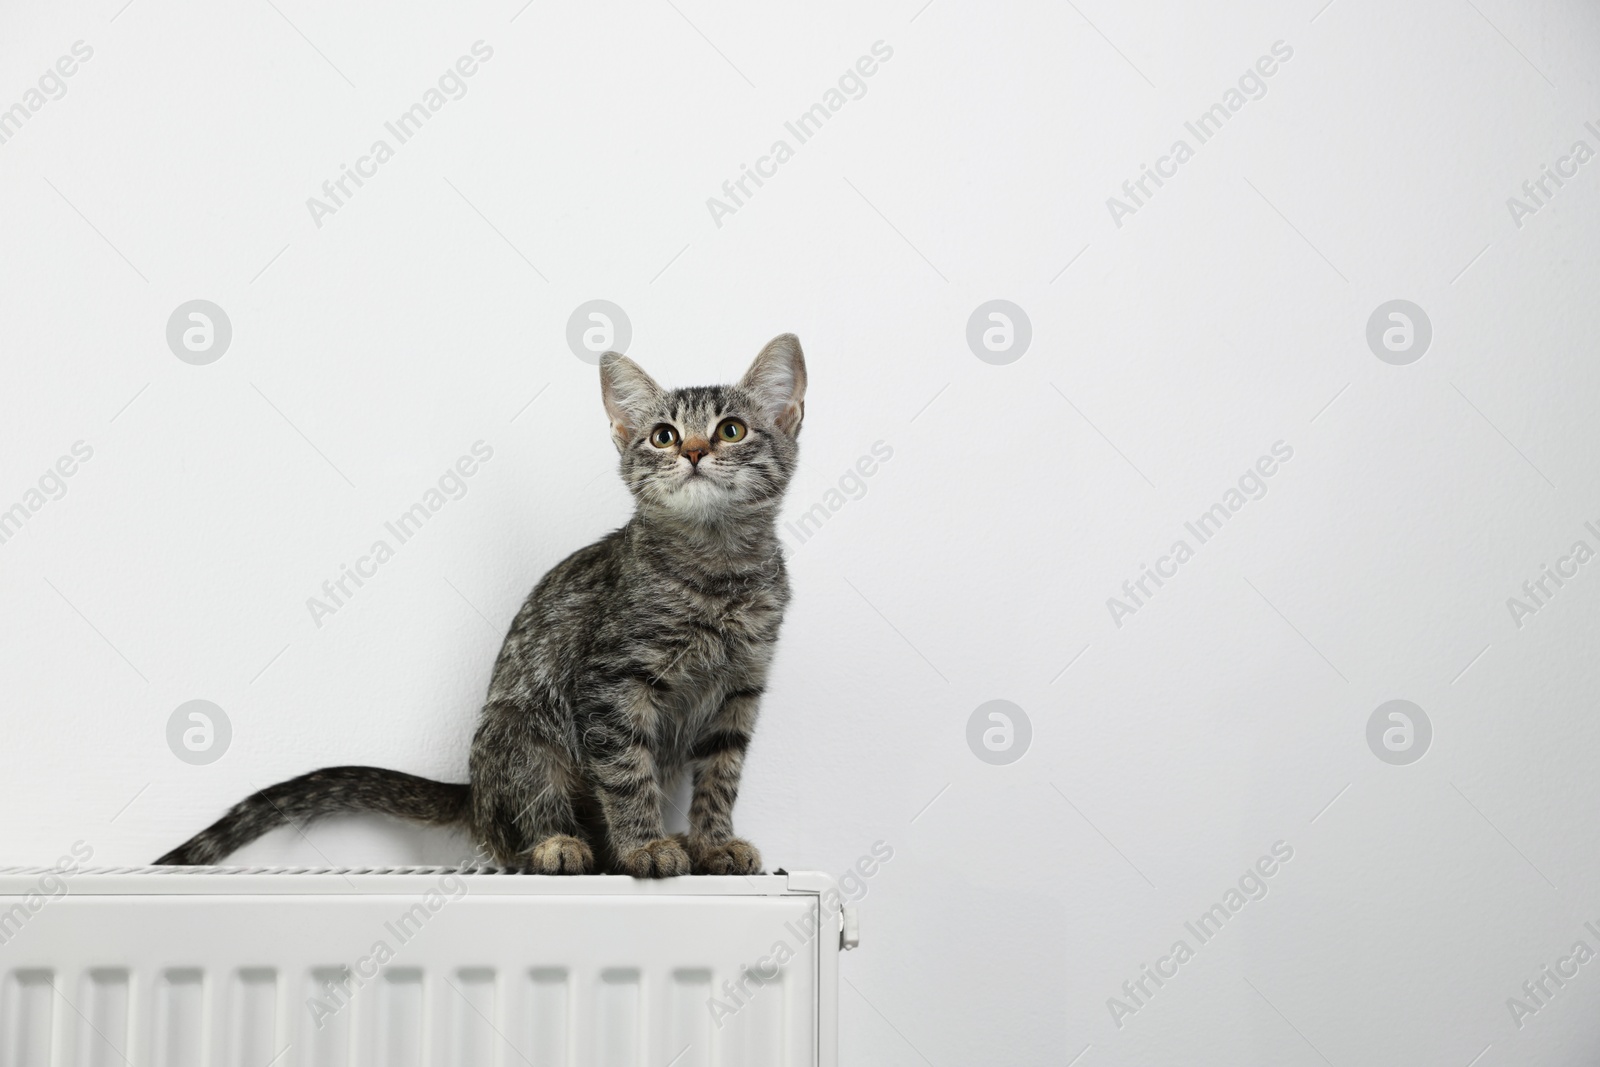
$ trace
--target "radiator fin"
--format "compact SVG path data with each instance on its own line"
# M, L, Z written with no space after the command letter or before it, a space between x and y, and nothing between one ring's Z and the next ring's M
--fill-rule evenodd
M83 1015L78 1021L75 1064L79 1067L125 1067L129 1060L130 994L130 974L125 968L93 968L86 974L83 985L84 995Z
M729 1063L781 1064L785 1062L787 995L784 972L780 970L773 978L763 979L756 970L747 969L729 977L739 995L726 1000L737 1008L732 1015L721 1019L723 1025L719 1033L723 1050L723 1061Z
M707 968L686 968L673 971L670 995L668 1030L670 1048L666 1052L667 1061L675 1067L710 1067L711 1017L707 1004L711 996L711 970Z
M596 1009L593 1034L597 1051L595 1062L598 1067L639 1067L640 1003L640 971L632 968L613 968L602 971L596 992Z
M51 1059L54 988L52 971L45 969L14 970L5 983L3 1017L4 1027L0 1037L0 1067L50 1067Z
M529 1027L526 1037L526 1058L531 1067L569 1067L569 971L561 968L537 968L529 973L527 986L528 998L527 1018Z
M277 973L273 968L250 967L237 970L230 992L232 1021L228 1062L234 1067L259 1067L273 1062L281 1050L277 1043Z
M187 967L164 970L157 989L154 1063L160 1067L202 1067L210 1061L204 1050L204 974L199 968Z
M366 1058L366 1067L420 1067L422 1059L423 977L420 968L395 968L384 971L379 985L376 1018L376 1039L371 1046L374 1054ZM361 1001L358 995L357 1006L359 1011Z
M300 1013L303 1027L303 1046L308 1052L305 1067L349 1067L351 1042L353 1029L348 997L352 979L347 967L315 967L307 977L305 1003L292 1009Z
M446 990L439 994L454 1002L455 1038L449 1062L453 1067L494 1067L496 1046L499 1042L496 1019L496 977L493 969L478 967L458 969L452 981L456 991Z

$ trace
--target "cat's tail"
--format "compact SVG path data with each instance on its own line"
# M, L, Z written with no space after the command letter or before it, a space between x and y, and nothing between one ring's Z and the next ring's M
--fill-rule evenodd
M358 812L378 812L422 823L447 825L470 822L470 787L465 784L443 783L397 771L373 767L345 766L320 769L262 789L236 804L225 816L155 862L160 865L214 865L239 848L282 825L301 825L328 815Z

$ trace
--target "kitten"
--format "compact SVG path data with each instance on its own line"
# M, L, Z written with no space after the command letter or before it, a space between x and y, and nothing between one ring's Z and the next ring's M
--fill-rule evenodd
M632 360L612 351L600 363L602 397L636 512L626 525L569 557L547 573L520 607L497 659L470 755L470 784L441 783L382 768L334 766L259 790L157 864L213 864L274 827L340 812L374 811L427 823L464 825L500 865L546 874L581 874L599 869L641 877L754 873L762 866L756 847L734 835L731 812L790 590L775 528L781 500L796 464L806 384L803 353L795 335L773 338L736 385L664 390ZM668 836L663 829L662 798L681 772L694 768L688 834Z

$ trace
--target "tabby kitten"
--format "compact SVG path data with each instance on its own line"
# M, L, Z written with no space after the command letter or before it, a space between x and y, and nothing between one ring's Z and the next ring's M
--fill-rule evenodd
M806 385L803 353L795 335L773 338L736 385L664 390L632 360L612 351L600 363L602 397L636 512L626 525L564 560L544 576L520 608L498 656L470 754L470 784L443 783L373 767L329 767L268 787L236 804L223 818L157 861L161 864L212 864L274 827L343 812L376 811L426 823L465 825L499 864L542 874L581 874L597 869L643 877L754 873L762 866L756 847L735 836L730 815L790 590L775 528L781 500L795 467ZM683 771L694 769L688 834L668 836L663 829L662 797Z

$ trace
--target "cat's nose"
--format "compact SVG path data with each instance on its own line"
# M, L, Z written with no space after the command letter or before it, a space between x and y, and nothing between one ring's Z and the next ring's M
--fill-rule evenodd
M690 459L692 465L697 467L700 461L709 451L709 443L700 439L692 439L685 444L682 454Z

